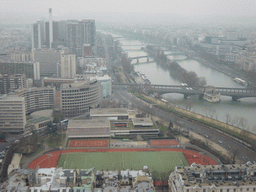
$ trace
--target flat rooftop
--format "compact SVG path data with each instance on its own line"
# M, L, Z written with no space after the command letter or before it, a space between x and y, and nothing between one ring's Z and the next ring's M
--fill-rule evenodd
M153 123L151 119L149 118L132 118L133 125L136 126L153 126Z
M101 119L93 120L95 119L90 119L88 120L70 120L68 123L68 129L71 128L90 128L105 127L109 127L110 129L110 124L109 120L105 119Z
M27 121L27 125L31 125L42 122L52 120L52 118L50 117L39 117L37 118L31 119Z
M98 108L96 109L91 109L90 112L90 116L93 117L102 116L100 117L104 116L106 117L115 116L128 116L128 113L127 108Z

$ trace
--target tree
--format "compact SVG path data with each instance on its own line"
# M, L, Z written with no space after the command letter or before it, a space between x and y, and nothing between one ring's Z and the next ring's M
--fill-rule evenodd
M231 117L229 113L226 113L225 118L226 116L226 123L229 124L231 120Z
M232 149L229 151L230 155L230 162L231 164L235 164L236 163L236 159L239 153L239 149Z

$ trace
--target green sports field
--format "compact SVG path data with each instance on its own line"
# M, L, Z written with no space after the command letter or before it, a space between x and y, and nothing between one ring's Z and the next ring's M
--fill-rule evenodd
M68 168L72 169L76 167L78 169L83 169L90 168L94 166L97 170L119 170L119 169L123 170L130 169L137 170L141 169L144 165L148 166L150 171L156 170L160 171L173 170L175 166L188 166L186 159L182 153L178 152L160 152L154 151L156 152L97 152L75 153L70 153L62 154L60 158L58 163L58 167Z

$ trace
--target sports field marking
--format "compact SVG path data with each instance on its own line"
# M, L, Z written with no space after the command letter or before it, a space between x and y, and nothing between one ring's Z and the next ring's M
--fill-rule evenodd
M123 168L124 166L124 161L123 154L122 152L122 156Z

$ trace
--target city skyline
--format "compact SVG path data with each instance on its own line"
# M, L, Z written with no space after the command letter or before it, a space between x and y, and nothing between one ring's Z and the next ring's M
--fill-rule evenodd
M190 21L192 22L197 21L201 21L208 18L216 17L243 17L248 22L253 22L248 18L255 16L256 3L252 0L241 1L231 0L221 1L223 0L209 1L196 0L190 1L186 0L182 1L173 0L173 1L162 0L157 2L152 0L146 1L140 0L138 1L132 0L128 2L124 1L111 0L106 2L98 0L91 2L87 2L79 0L72 2L68 0L64 1L57 0L53 1L46 0L42 1L37 0L33 1L26 0L22 1L12 0L13 1L1 0L1 4L0 13L1 23L11 22L9 23L20 22L30 23L42 19L47 20L48 16L48 9L52 7L53 13L53 20L60 20L69 18L72 19L88 19L92 18L100 22L129 22L135 18L137 18L136 22L161 22L159 23L176 21L177 20L183 22Z

